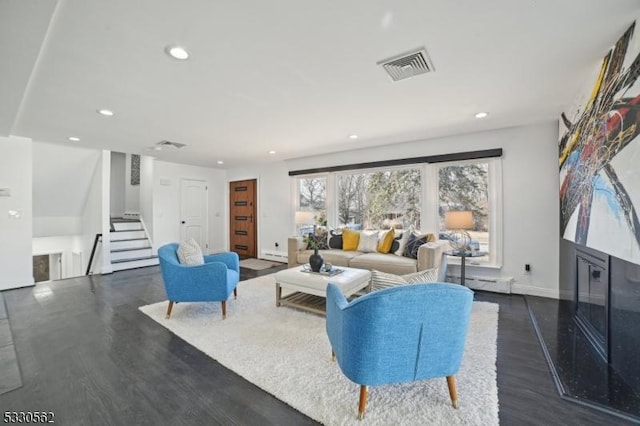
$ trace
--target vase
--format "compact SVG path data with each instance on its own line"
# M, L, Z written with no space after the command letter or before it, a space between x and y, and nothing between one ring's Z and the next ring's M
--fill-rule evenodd
M319 272L322 266L324 261L322 256L319 254L317 249L318 248L314 249L314 253L309 257L309 263L310 267L313 272Z

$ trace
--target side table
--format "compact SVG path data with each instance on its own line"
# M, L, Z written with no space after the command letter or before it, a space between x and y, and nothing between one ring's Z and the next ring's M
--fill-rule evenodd
M461 275L460 284L465 286L465 267L466 261L465 261L467 257L480 257L484 256L488 253L481 251L461 250L448 250L450 251L445 251L445 255L452 256L461 258Z

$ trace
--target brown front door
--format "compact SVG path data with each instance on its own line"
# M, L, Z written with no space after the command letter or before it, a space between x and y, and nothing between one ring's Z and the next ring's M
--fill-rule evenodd
M256 231L257 227L256 218L256 179L250 180L230 182L230 250L238 253L241 259L256 257Z

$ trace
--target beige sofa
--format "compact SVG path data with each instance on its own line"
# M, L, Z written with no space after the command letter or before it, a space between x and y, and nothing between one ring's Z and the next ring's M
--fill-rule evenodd
M434 242L424 244L419 247L417 259L410 258L393 254L371 253L365 253L357 251L344 251L340 249L318 250L326 262L339 266L346 266L361 269L375 270L401 275L438 267L443 275L446 269L446 258L443 254L449 247L449 242L445 240L439 240ZM288 242L288 267L294 267L308 262L309 257L314 251L307 249L302 237L289 237Z

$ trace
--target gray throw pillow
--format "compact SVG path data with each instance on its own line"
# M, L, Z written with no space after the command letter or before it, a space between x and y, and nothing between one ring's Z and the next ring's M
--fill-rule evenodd
M200 247L196 241L193 238L185 242L180 243L177 251L177 255L179 260L181 264L194 265L199 265L204 264L204 260L202 252Z

